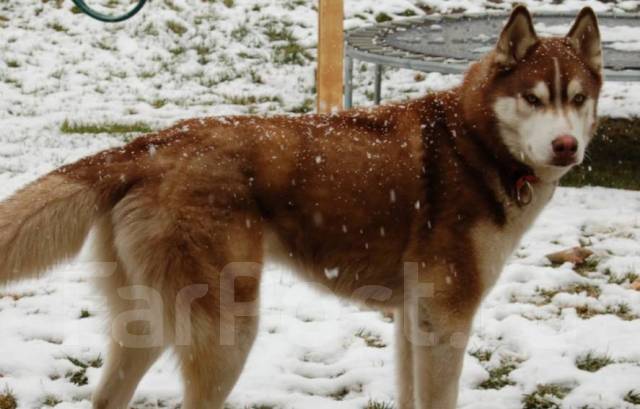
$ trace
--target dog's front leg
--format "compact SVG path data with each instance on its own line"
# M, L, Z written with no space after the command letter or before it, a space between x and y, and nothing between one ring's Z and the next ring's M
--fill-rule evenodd
M415 409L415 391L413 348L410 335L411 329L411 317L405 314L405 308L400 308L394 313L395 329L396 333L395 337L396 347L396 369L397 391L396 407L399 409Z
M413 371L415 394L415 409L455 409L458 397L459 381L473 314L464 314L449 308L442 308L434 307L432 303L418 302L411 325L414 364Z

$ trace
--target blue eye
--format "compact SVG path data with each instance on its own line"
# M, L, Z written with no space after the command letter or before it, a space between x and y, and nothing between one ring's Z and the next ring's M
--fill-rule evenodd
M542 105L542 102L538 97L533 94L525 94L524 97L525 101L530 105L536 107Z
M574 104L578 105L582 105L586 100L586 96L583 94L579 93L574 96L573 99Z

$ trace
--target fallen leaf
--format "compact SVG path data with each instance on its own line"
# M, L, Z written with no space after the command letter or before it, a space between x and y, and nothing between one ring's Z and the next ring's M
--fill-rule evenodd
M575 247L573 248L554 253L545 256L554 264L562 264L568 262L578 265L584 264L587 258L593 254L592 251L583 247Z

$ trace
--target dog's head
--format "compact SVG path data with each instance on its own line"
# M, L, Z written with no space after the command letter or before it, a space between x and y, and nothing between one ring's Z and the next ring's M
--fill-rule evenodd
M557 180L573 166L583 161L586 148L590 141L597 125L597 104L602 82L602 52L597 17L591 8L586 8L581 11L566 37L538 38L531 17L525 6L517 6L501 34L495 49L485 60L483 64L490 84L482 87L484 95L482 99L487 104L502 140L512 155L528 165L543 179Z

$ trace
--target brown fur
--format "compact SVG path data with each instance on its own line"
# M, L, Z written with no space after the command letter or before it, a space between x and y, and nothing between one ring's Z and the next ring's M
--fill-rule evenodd
M92 226L96 226L96 260L116 262L116 272L100 281L113 310L112 343L104 377L94 397L95 408L125 408L142 376L163 350L174 344L183 365L186 408L220 408L241 371L256 333L258 294L265 244L276 241L283 260L293 262L306 277L343 296L397 312L400 408L447 409L455 407L458 377L473 315L510 252L552 194L555 184L540 182L538 199L526 208L513 199L515 182L533 171L511 155L502 142L491 108L494 99L532 78L547 78L550 58L558 58L568 79L578 74L587 79L590 92L597 93L602 79L583 65L580 56L566 39L536 40L516 66L502 64L495 51L471 68L461 87L409 102L330 115L189 119L169 129L140 138L123 147L103 152L51 173L0 204L0 283L33 275L77 253ZM499 253L493 247L493 237L504 244ZM134 325L121 324L125 315ZM150 316L135 315L146 309Z

